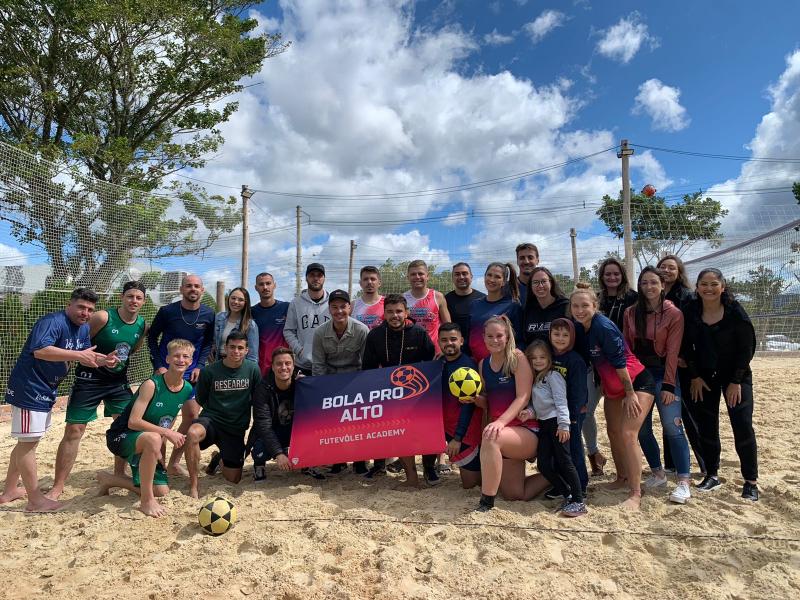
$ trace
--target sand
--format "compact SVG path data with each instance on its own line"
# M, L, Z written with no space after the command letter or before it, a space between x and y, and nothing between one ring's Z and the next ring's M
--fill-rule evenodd
M254 485L249 463L239 486L225 484L219 476L200 479L202 497L225 496L237 504L240 522L220 538L204 534L195 521L200 502L187 497L186 480L178 480L164 502L170 513L162 519L147 518L136 510L137 498L123 491L96 498L95 471L112 467L104 443L105 419L90 425L64 496L69 506L58 515L24 515L21 500L1 507L0 598L240 598L578 598L800 598L800 462L798 444L797 398L800 394L800 362L795 358L758 358L754 361L762 500L755 504L740 499L741 479L728 423L723 419L722 488L709 497L696 495L686 507L669 504L665 493L645 496L640 514L625 514L616 506L623 496L601 489L612 476L592 479L588 517L570 520L555 516L552 501L498 502L496 510L486 514L472 514L479 492L461 490L455 471L438 488L409 492L393 489L399 480L393 476L369 483L349 473L320 483L296 473L282 474L270 466L267 484ZM65 415L54 414L54 426L39 448L40 477L45 488L52 482L53 465ZM12 443L8 423L0 424L0 463L4 472Z

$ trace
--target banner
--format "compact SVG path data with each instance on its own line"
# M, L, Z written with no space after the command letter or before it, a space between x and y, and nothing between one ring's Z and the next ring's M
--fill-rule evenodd
M297 468L388 457L441 453L446 445L443 427L441 391L442 365L437 360L409 365L333 375L301 378L296 383L293 420L289 456L292 465Z

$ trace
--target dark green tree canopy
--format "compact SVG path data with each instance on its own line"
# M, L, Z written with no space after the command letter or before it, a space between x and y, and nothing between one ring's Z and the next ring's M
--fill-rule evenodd
M703 192L696 193L684 195L681 201L669 204L661 196L647 197L640 193L631 195L631 220L633 237L634 255L640 268L648 264L654 264L663 254L675 254L679 256L700 240L708 240L712 247L718 247L722 237L721 228L721 219L729 212L721 207L720 202L707 197L703 198ZM622 197L621 191L619 197L615 199L607 195L603 196L603 204L597 212L598 216L612 233L619 238L623 238Z
M223 142L218 127L238 109L236 102L225 100L243 88L243 79L258 72L264 60L281 53L286 47L279 34L253 35L258 22L244 15L258 2L235 0L73 0L32 1L6 0L0 8L0 141L32 153L27 156L0 146L0 218L11 223L13 235L22 242L40 244L47 252L56 278L103 287L136 255L151 257L196 253L208 247L220 234L231 231L240 221L235 199L209 195L196 186L175 186L170 197L152 194L169 174L186 167L199 168ZM175 200L182 206L183 217L166 213Z

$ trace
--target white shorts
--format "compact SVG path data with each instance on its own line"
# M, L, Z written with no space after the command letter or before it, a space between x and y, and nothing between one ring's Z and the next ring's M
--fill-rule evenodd
M34 441L43 437L50 427L51 423L51 411L43 412L33 411L12 406L12 419L11 436L15 438L27 441Z

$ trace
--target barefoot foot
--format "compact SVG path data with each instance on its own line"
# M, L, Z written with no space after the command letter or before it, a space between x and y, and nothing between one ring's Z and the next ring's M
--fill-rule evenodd
M199 492L197 487L191 487L189 493L190 497L197 499L199 499Z
M612 490L619 490L628 488L628 483L626 478L619 478L619 477L612 482L607 485L607 489Z
M3 493L0 497L0 504L11 502L23 498L27 495L25 488L21 486L10 488Z
M63 508L64 504L50 499L42 495L35 500L29 499L24 512L52 512L57 511Z
M98 471L95 476L99 487L97 495L102 496L108 495L111 487L112 487L111 482L114 477L110 474L104 471Z
M57 488L54 487L44 494L46 498L51 499L49 500L57 501L60 497L63 492L63 487Z
M625 510L629 512L636 512L640 510L641 496L641 492L634 491L630 491L627 499L621 503L621 507Z
M173 465L169 465L167 469L168 475L176 476L180 476L188 478L189 474L188 470L181 464L177 464Z
M148 516L155 517L160 517L166 515L166 508L159 504L157 500L154 499L149 501L141 501L139 510L143 513Z

